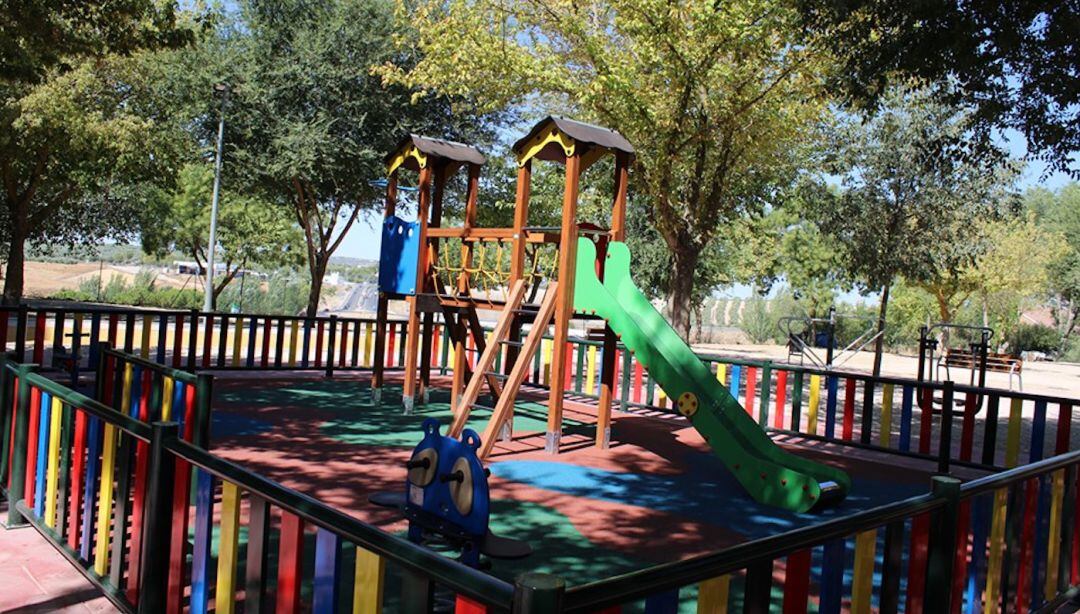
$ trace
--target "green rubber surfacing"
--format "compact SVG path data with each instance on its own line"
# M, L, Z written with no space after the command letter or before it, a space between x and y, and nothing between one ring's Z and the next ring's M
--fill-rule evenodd
M574 309L600 315L674 401L688 393L696 402L697 409L688 417L691 423L749 494L759 502L797 512L805 512L815 506L822 495L822 482L835 482L845 496L850 489L850 478L844 471L790 454L776 445L702 362L633 283L630 274L630 252L622 242L609 242L604 269L606 277L602 283L595 274L596 247L590 239L579 238L575 283Z

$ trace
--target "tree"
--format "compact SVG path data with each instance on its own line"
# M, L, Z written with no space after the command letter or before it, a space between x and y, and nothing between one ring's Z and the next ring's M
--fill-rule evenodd
M147 49L175 47L189 42L192 31L178 23L177 11L172 3L149 0L84 0L66 3L26 0L18 2L5 2L0 23L0 80L8 84L18 83L27 84L41 83L52 74L62 73L76 66L81 59L106 57L111 54L128 54Z
M26 242L44 243L90 241L131 230L132 210L139 203L117 197L126 193L129 182L160 178L170 159L172 135L137 99L144 88L145 50L185 42L189 25L179 23L174 7L143 1L131 0L117 3L95 2L77 3L54 12L53 4L33 3L7 8L1 27L0 58L4 67L0 72L0 180L3 186L3 235L8 247L3 302L16 305L22 298Z
M224 266L224 273L215 279L212 297L215 308L219 296L241 271L250 267L266 267L299 266L303 264L303 240L297 228L272 203L226 191L220 199L218 222L218 249L220 253L218 263ZM212 192L213 168L206 164L188 164L181 169L175 191L159 194L154 207L147 208L141 223L143 248L148 252L162 257L175 249L194 259L200 268L205 268L208 254L207 246Z
M960 308L972 298L977 298L983 326L991 326L991 305L1009 305L1008 313L994 319L998 322L996 329L1012 328L1007 323L1015 323L1021 299L1044 294L1049 288L1049 268L1065 252L1064 239L1060 234L1041 228L1032 213L984 223L973 234L982 237L983 247L968 266L940 269L936 277L923 280L917 284L934 297L938 308L938 316L942 322L953 322ZM1002 340L1010 331L1000 329Z
M274 2L251 0L240 3L240 24L221 33L235 49L236 60L230 80L234 91L228 108L226 168L248 186L265 194L270 201L286 203L283 210L301 228L305 241L306 261L311 278L307 314L316 314L328 263L361 212L381 205L380 192L369 184L385 174L382 158L406 132L421 132L431 136L475 141L487 126L468 113L451 113L451 101L443 97L413 97L414 92L401 86L384 86L380 78L370 73L371 67L392 60L408 62L408 55L394 50L393 37L401 34L406 22L396 21L391 3L378 0L355 1L333 0Z
M399 12L415 24L417 35L400 43L421 48L424 54L414 66L389 61L381 73L390 81L450 95L471 95L486 110L510 107L536 109L537 103L557 107L622 132L637 148L634 175L635 192L646 198L650 218L671 255L669 307L676 329L688 336L702 255L739 220L762 210L771 193L791 180L808 127L821 115L825 102L820 92L827 60L810 47L798 44L799 16L789 3L770 0L737 3L663 2L656 0L597 0L580 2L481 0L428 1L417 3L399 1Z
M837 198L820 202L815 215L821 227L842 249L846 272L865 289L880 291L878 333L885 329L890 288L900 274L913 283L930 282L970 265L985 248L985 237L978 236L979 222L1003 216L1014 204L1009 195L1017 170L1003 152L979 155L970 138L970 114L937 100L928 89L891 89L881 112L863 122L853 117L841 118L833 132L831 171L840 177L843 190ZM880 372L882 342L880 335L875 348L874 375Z
M1057 294L1063 315L1059 317L1061 331L1066 338L1074 332L1080 313L1080 184L1072 182L1055 191L1037 188L1028 191L1024 198L1027 207L1034 212L1040 225L1050 232L1058 233L1064 240L1065 246L1062 252L1049 268L1051 289Z
M992 149L994 132L1008 127L1020 131L1027 139L1029 150L1049 163L1053 169L1078 174L1074 156L1080 145L1080 96L1076 76L1080 69L1080 57L1076 52L1076 33L1080 28L1080 7L1075 0L1011 0L1005 3L991 0L920 0L800 0L800 8L810 39L822 42L840 59L841 69L832 74L831 87L857 107L876 107L889 82L913 77L925 82L950 84L939 89L952 104L972 107L971 126L984 145Z
M835 201L838 192L833 188L808 178L798 182L778 200L776 207L760 220L751 234L756 240L751 261L753 281L767 292L777 281L784 280L791 289L793 297L810 318L826 317L835 300L838 291L851 289L852 284L845 274L842 252L818 225L814 218L814 211L821 206Z

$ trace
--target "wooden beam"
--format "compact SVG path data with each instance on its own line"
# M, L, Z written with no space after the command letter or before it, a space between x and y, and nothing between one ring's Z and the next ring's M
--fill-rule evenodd
M417 386L417 366L420 341L420 320L415 296L408 296L407 301L409 310L407 328L404 371L403 402L405 412L409 413L413 408ZM420 169L418 187L418 204L417 221L419 225L418 234L419 245L425 248L420 250L417 265L415 286L419 291L424 288L429 266L427 244L428 217L431 204L433 171L431 164Z
M487 344L484 333L483 327L479 320L474 304L472 308L468 309L465 313L466 320L475 342L477 352L483 354L487 348ZM487 369L478 372L483 373L492 394L496 402L502 393L502 387L497 377L489 373L485 373ZM504 314L509 313L513 316L513 309L517 308L516 306L508 310L504 310ZM524 296L524 289L521 295ZM520 299L517 304L520 305Z
M596 447L604 449L610 445L612 404L614 395L617 345L617 337L609 326L605 323L601 370L600 391L597 414ZM613 242L625 240L626 205L629 155L623 152L616 152L616 159L614 185L614 194L611 219L610 238ZM603 280L604 269L601 261L600 279Z
M430 385L431 363L431 350L433 346L434 314L423 310L420 305L420 297L416 297L410 308L423 314L420 349L418 360L420 373L417 394L424 403L427 399L427 391ZM440 161L437 165L434 180L434 192L432 200L429 226L427 232L441 225L445 189L449 174L449 168L445 161ZM420 289L433 289L435 283L432 277L432 263L437 262L439 246L438 240L428 240L421 244L428 250L427 262L423 274L416 287Z
M545 449L551 453L558 453L561 434L565 377L566 345L568 338L569 322L573 315L574 282L578 233L576 217L580 174L580 154L575 153L567 158L558 268L559 292L554 319L553 345L554 349L551 370L548 419Z
M459 437L463 428L472 405L476 402L484 383L490 376L485 375L493 367L495 359L501 349L501 340L505 338L509 331L510 324L513 319L513 309L506 309L498 320L494 329L491 343L487 344L475 366L473 375L454 408L454 418L448 434L453 437ZM525 285L524 280L518 280L511 285L508 300L508 305L519 305L525 293Z
M523 343L518 362L511 371L505 383L503 392L484 431L481 447L478 456L484 460L490 454L502 425L512 416L517 393L530 367L530 358L539 348L543 337L553 317L560 292L560 282L552 281L549 285L539 310L537 317ZM467 413L462 420L467 420Z

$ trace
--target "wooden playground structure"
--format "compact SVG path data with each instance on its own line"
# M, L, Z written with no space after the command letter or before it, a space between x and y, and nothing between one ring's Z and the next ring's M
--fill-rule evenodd
M474 147L410 134L386 159L388 177L384 215L383 254L378 305L372 387L376 400L384 380L384 344L389 300L404 300L408 306L403 403L406 412L411 412L418 396L423 400L430 385L431 364L421 359L431 355L436 314L441 314L455 350L451 394L455 417L449 433L458 437L485 384L495 401L491 420L484 431L481 458L489 453L497 437L509 435L515 397L546 331L553 326L553 346L545 448L550 454L559 452L564 397L567 379L569 323L574 316L573 299L578 236L590 233L600 245L625 239L628 169L635 153L631 144L615 131L559 117L547 117L513 145L518 167L513 227L483 228L476 226L480 169L486 159ZM606 155L614 155L614 184L610 229L597 229L578 220L579 185L583 172ZM529 226L529 203L534 160L552 162L565 168L561 226L555 227ZM617 337L605 326L597 425L597 446L609 445L612 396L615 383ZM455 173L463 168L467 176L462 226L442 227L446 187ZM417 173L417 222L409 224L396 215L400 172ZM477 313L478 308L501 312L491 336L486 338ZM466 359L466 343L471 333L479 357L470 372ZM496 356L506 350L501 372L494 369ZM555 251L546 267L543 248ZM417 249L414 266L408 250ZM524 324L531 324L527 335L522 336Z

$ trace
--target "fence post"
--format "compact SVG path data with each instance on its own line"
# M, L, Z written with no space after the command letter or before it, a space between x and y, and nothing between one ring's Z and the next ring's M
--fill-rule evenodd
M401 569L401 590L400 611L406 614L428 614L433 611L434 601L434 584L429 578L409 569Z
M623 345L622 356L623 360L621 377L619 401L619 406L621 411L627 412L630 395L632 377L633 357L631 352Z
M20 304L17 313L15 349L15 355L16 361L21 363L25 361L26 340L28 320L28 307L24 304Z
M191 309L189 315L189 335L186 362L188 372L194 372L196 366L197 342L200 320L200 313L198 309Z
M760 400L758 422L764 428L768 426L769 406L771 394L772 378L772 362L766 361L762 367L759 396Z
M14 418L14 409L12 405L11 384L8 369L9 358L7 351L0 351L0 483L6 475L11 458L11 448L13 444L11 440L11 422ZM0 484L0 490L6 490L6 484ZM5 312L1 317L8 317Z
M950 379L943 383L941 419L939 435L938 466L938 474L945 475L949 474L950 470L951 453L954 391L954 384ZM932 398L925 411L932 411Z
M538 614L557 613L562 611L565 582L562 578L548 574L533 572L527 572L517 577L515 581L515 587L511 612L515 614Z
M961 481L947 476L933 476L931 484L931 491L934 496L945 499L946 505L931 516L931 528L929 538L924 599L924 611L928 614L945 614L951 611L954 560L956 556L956 541Z
M195 375L197 379L196 387L195 427L193 433L193 444L205 450L209 450L211 430L211 406L213 394L213 378L210 374L200 373Z
M328 341L326 355L326 362L325 377L332 378L334 371L334 352L336 344L336 340L338 323L338 317L335 315L330 315Z
M168 586L172 508L172 486L175 470L175 457L166 449L165 444L178 438L179 426L174 422L154 422L152 426L146 506L144 511L142 542L141 549L143 553L139 582L138 612L149 614L165 611Z
M26 521L16 509L16 503L24 497L29 424L30 404L30 386L25 377L30 371L29 366L21 365L15 368L18 381L17 404L14 418L15 422L14 435L11 452L11 465L10 474L12 478L9 484L8 493L8 512L6 524L8 528L24 525Z
M94 400L105 404L105 399L103 394L104 388L102 387L107 384L104 380L104 376L106 368L106 364L109 359L107 352L111 349L111 344L107 342L98 342L98 349L99 359L95 367Z

